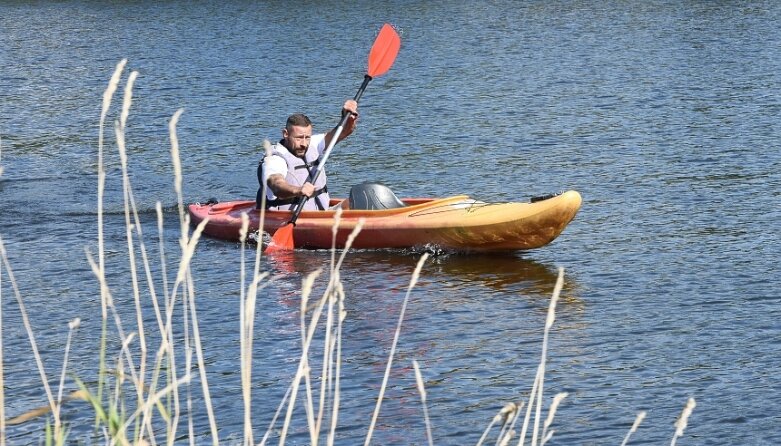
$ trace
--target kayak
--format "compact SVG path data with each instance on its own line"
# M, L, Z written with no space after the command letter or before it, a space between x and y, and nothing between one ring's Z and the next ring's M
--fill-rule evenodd
M506 251L535 249L546 245L559 236L575 216L581 205L581 196L577 191L571 190L553 196L536 199L526 202L490 203L475 200L466 195L461 195L444 198L409 198L398 200L398 207L375 209L355 209L350 206L353 200L332 199L328 211L302 211L294 227L295 248L329 249L334 246L333 228L336 223L335 248L343 249L349 236L362 218L364 226L351 245L357 249L418 248L463 251ZM239 241L243 214L247 214L250 232L260 228L261 211L257 209L255 201L230 201L221 203L189 204L188 209L192 224L197 225L208 218L203 233L214 238ZM270 234L289 223L292 215L290 211L266 210L263 214L263 231Z
M350 209L347 200L331 200L331 206L341 206L335 240L335 248L343 248L350 234L362 218L365 223L351 246L358 249L434 247L447 250L468 251L502 251L535 249L546 245L558 237L575 216L581 205L581 195L576 191L569 191L546 199L532 202L488 203L475 200L463 195L437 199L427 198L402 198L403 207L387 209ZM192 224L197 225L208 218L203 233L211 237L233 241L239 241L243 214L247 214L250 232L258 231L261 215L254 200L203 204L197 203L189 205L188 209ZM337 209L330 208L323 211L302 211L294 228L295 248L328 249L334 245L333 229L337 219ZM267 210L263 214L263 231L272 234L290 221L292 212Z

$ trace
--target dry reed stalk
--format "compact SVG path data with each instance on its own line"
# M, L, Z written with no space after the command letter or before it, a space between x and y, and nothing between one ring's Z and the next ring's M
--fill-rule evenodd
M183 253L177 274L177 278L169 300L166 284L166 325L162 324L159 309L156 305L156 313L163 338L160 351L167 350L169 354L169 373L173 374L173 382L177 382L175 378L175 368L172 344L172 338L171 322L177 287L182 285L185 280L194 249L203 227L201 226L194 231L192 238L188 238L186 231L180 240L183 247ZM129 110L133 82L136 73L132 73L127 86L121 122L117 127L117 139L123 166L123 175L125 194L125 212L129 251L131 258L131 265L136 265L133 258L132 227L138 228L139 238L143 235L140 231L140 222L127 175L126 153L124 149L124 126ZM199 353L199 364L205 389L205 393L213 437L216 436L216 428L208 394L208 385L205 380L205 375L196 321L194 325L194 333L196 348ZM168 443L172 444L175 438L174 434L178 419L178 396L177 387L174 387L172 391L177 393L175 400L175 417L168 423L169 429ZM176 143L175 126L181 111L180 109L174 116L169 126L172 134L172 154L178 154L178 147ZM128 352L128 362L134 383L138 389L143 389L143 380L145 376L145 366L141 368L141 379L135 378L135 371ZM156 297L152 283L151 272L142 240L141 247L151 293L156 304ZM110 294L104 280L101 280L102 289L106 290L106 306L111 307L117 321L117 326L120 331L120 336L124 338L118 316L110 303ZM162 246L162 211L158 202L157 208L160 237ZM140 312L140 300L137 286L134 285L137 313ZM195 318L193 293L189 292L191 312ZM132 207L135 220L135 226L129 219L129 207ZM160 360L157 360L154 375L158 375ZM151 433L151 421L146 421L146 426ZM181 212L181 191L179 187L178 194ZM140 332L143 333L143 326L139 315ZM164 254L161 248L161 261L165 264ZM138 283L135 274L133 274L134 284ZM178 159L174 159L175 166L179 166ZM176 177L181 178L181 172L178 170ZM141 361L146 359L145 349ZM100 270L93 263L93 270ZM182 215L180 211L180 220L186 220ZM149 420L149 416L145 414L144 419ZM99 271L96 271L96 275L100 276ZM140 405L144 400L139 400ZM182 184L178 180L176 184ZM142 432L139 428L136 432ZM141 440L137 436L136 441ZM191 287L187 291L192 291ZM215 439L215 444L219 440Z
M129 234L134 229L137 234L140 251L149 293L158 324L161 336L165 336L165 328L160 310L151 269L143 236L142 226L129 177L127 165L127 158L125 146L125 140L127 120L132 102L132 92L135 80L139 74L134 70L127 79L119 128L120 132L117 136L117 143L122 165L123 185L125 196L125 209L126 227ZM142 360L139 374L142 378L146 376L145 369L146 353L147 349L144 333L140 298L135 270L135 260L131 241L128 237L129 254L131 261L131 268L134 285L134 295L136 303L139 334L142 351ZM133 223L130 222L130 215L132 211Z
M338 413L340 404L341 362L342 330L344 321L346 317L346 312L344 304L345 296L343 285L340 279L340 269L343 261L347 253L351 248L354 241L357 236L362 230L365 220L364 218L360 218L356 225L348 236L338 262L334 266L333 262L335 257L336 245L336 237L342 212L340 207L336 212L336 219L332 230L334 237L332 245L331 258L332 265L331 274L329 281L329 289L331 289L331 296L336 298L338 307L337 318L337 324L335 340L336 346L336 353L335 370L333 370L334 366L333 356L329 356L329 368L335 376L332 393L332 407L331 424L327 438L327 445L333 445L335 438L335 434L338 418ZM318 420L317 433L319 438L320 424ZM321 404L321 411L323 407Z
M165 249L163 212L161 203L157 200L156 205L156 211L158 227L158 241L160 257L165 309L165 316L166 320L162 330L161 335L165 341L168 362L167 366L168 382L175 382L177 378L176 363L174 351L174 338L171 324L173 312L174 299L169 297L167 272ZM167 422L167 444L172 446L175 439L175 433L177 429L180 409L179 404L179 400L178 387L174 387L167 405L170 413L170 405L173 404L173 416Z
M140 293L136 263L133 232L137 228L139 236L139 242L143 243L141 239L140 225L134 225L131 221L131 206L137 217L135 205L132 195L128 171L127 155L125 145L125 130L127 118L132 101L132 88L139 72L132 71L126 82L120 120L115 125L116 142L120 160L122 175L126 236L132 289L135 306L140 352L139 358L140 362L138 372L139 382L135 383L138 405L142 404L144 400L144 383L146 372L146 360L148 352L143 321L143 313L140 298Z
M114 394L114 399L111 403L113 407L119 407L122 392L121 387L125 377L124 368L125 361L130 371L131 382L137 390L137 393L143 397L144 384L135 367L133 359L129 346L136 334L132 332L126 336L122 327L122 321L113 303L110 290L105 283L105 278L99 274L99 267L95 262L88 250L85 250L88 261L94 273L107 289L107 305L113 315L118 334L122 342L122 348L117 359L117 368L119 371L119 379L116 384ZM135 430L136 437L134 443L144 441L137 436L143 435L143 428L149 429L150 435L153 432L150 418L145 418L141 419L145 424L143 427L139 426ZM166 342L165 338L162 342L161 348L166 348ZM138 405L143 405L143 399L140 399ZM159 371L156 369L152 372L156 375ZM121 359L124 353L125 359L124 363ZM103 402L99 397L98 401Z
M127 158L125 148L125 129L130 107L132 100L132 88L138 73L132 71L125 86L125 93L120 120L115 126L116 135L123 175L123 186L125 202L125 216L133 289L135 299L141 349L141 365L138 373L139 379L132 380L136 386L139 405L143 400L144 379L146 375L145 364L147 355L141 311L140 297L135 262L132 233L134 228L138 233L147 278L158 318L158 323L162 326L148 260L143 242L140 221L127 174ZM102 210L102 200L105 176L105 171L102 160L103 149L102 144L102 133L107 111L124 67L125 61L121 61L117 68L104 95L104 105L101 117L99 152L99 206ZM103 263L102 232L102 212L99 212L99 276L104 276L106 267ZM104 315L105 317L108 299L107 288L101 287ZM128 351L128 363L135 378L135 371ZM130 222L130 208L131 204L135 221L135 225ZM102 379L99 379L99 387L98 394L102 395ZM105 350L105 343L101 341L101 355ZM118 327L122 326L118 322L118 317L115 312ZM102 279L101 283L106 284Z
M125 381L124 364L120 357L116 361L116 368L117 378L114 383L113 401L111 398L112 394L109 392L109 407L108 416L110 420L112 413L124 414L124 408L122 405L122 388ZM121 437L115 432L111 432L111 428L109 426L110 421L108 422L104 422L105 427L110 430L107 433L107 443L113 443L115 438L120 437L118 439L124 446L128 444L127 439ZM129 339L128 337L123 343L123 350Z
M178 137L176 131L176 125L185 109L179 109L174 114L169 122L169 135L171 142L171 153L172 163L174 170L174 187L177 197L177 206L180 219L181 235L182 237L181 242L185 241L187 237L189 221L189 217L185 211L182 190L182 172L179 151Z
M179 157L179 139L176 134L176 126L185 109L179 108L173 115L168 123L168 136L171 140L171 163L174 167L174 190L176 193L176 206L179 212L179 219L180 235L179 242L183 252L187 244L189 231L190 219L184 209L184 199L182 195L182 163ZM184 278L177 274L177 279Z
M266 194L263 194L259 211L259 226L257 230L258 235L255 252L255 261L253 271L253 279L246 292L245 301L242 302L242 308L247 318L244 323L246 340L244 346L246 353L241 365L242 369L242 375L245 379L242 389L245 401L245 435L244 442L245 446L251 446L254 442L251 424L251 392L252 360L254 324L254 319L258 288L261 281L270 274L266 273L260 274L260 264L262 256L263 246L262 236L265 211ZM263 142L265 156L271 155L271 144L266 138ZM246 235L242 244L242 264L244 260L244 244L246 240ZM247 226L249 225L247 217ZM242 265L243 275L244 268Z
M114 395L115 399L115 406L119 408L120 420L125 414L124 401L125 403L124 393L122 389L127 377L124 371L125 367L125 363L122 359L123 354L129 357L133 356L129 347L138 333L132 332L123 340L121 349L116 359L118 375L120 379L117 382L116 390ZM131 442L126 439L125 432L118 431L114 434L112 434L110 442L111 445L118 441L123 445L128 446L132 444L138 443L138 439L135 439ZM141 378L136 378L136 371L133 363L128 360L127 365L132 374L131 383L137 389ZM134 431L138 434L140 425L136 424ZM141 404L140 400L137 404Z
M514 436L516 432L512 429L508 429L502 438L501 436L499 441L498 446L507 446Z
M290 424L300 382L309 372L308 360L309 348L324 304L324 300L317 306L310 320L309 327L306 326L305 315L306 313L305 306L312 288L315 277L320 274L321 270L317 270L306 277L302 284L302 304L301 308L302 334L302 352L297 371L293 383L285 419L280 436L280 446L284 446L288 429ZM314 425L311 415L307 414L310 424L310 433ZM307 407L311 409L311 400Z
M174 167L174 188L177 195L177 204L180 221L180 248L182 252L182 257L180 260L175 282L171 291L172 299L176 294L178 287L185 283L186 275L189 265L191 256L194 251L194 245L190 246L192 241L189 235L189 216L185 213L182 192L182 181L181 162L179 156L178 139L176 133L176 126L180 117L184 109L179 109L172 117L169 123L169 136L171 140L171 151L172 163ZM208 222L207 217L202 223Z
M183 296L182 312L184 337L185 363L185 370L192 370L192 360L193 350L191 344L189 332L188 299ZM186 396L185 401L187 417L188 438L190 439L190 445L195 446L195 439L194 441L195 432L193 419L192 392L189 383L186 389Z
M554 432L553 430L548 430L553 421L556 412L558 407L562 400L568 396L568 392L557 393L554 398L549 408L549 412L547 417L543 425L542 439L540 444L543 445L551 438Z
M57 414L54 419L59 421L60 410L63 400L63 392L66 373L71 342L74 331L79 327L81 322L79 318L77 318L69 322L69 330L66 343L62 368L58 389L57 402L56 406ZM60 428L59 426L55 426L55 432L58 432Z
M341 269L341 267L349 249L351 248L354 241L357 236L362 230L365 223L365 218L360 218L352 232L349 234L339 259L334 269L338 273Z
M541 416L542 402L542 398L544 391L544 378L547 359L547 353L549 333L555 319L555 310L558 299L563 286L563 280L564 272L563 268L559 268L559 273L548 310L543 336L543 342L540 366L539 367L540 373L535 420L531 446L536 446L539 430L539 425Z
M411 278L402 306L392 344L382 383L367 435L364 445L367 446L370 444L375 425L378 417L388 380L396 348L400 334L402 324L406 310L407 305L412 289L416 284L423 265L429 256L429 253L424 253L419 260Z
M322 298L314 306L314 310L307 327L305 315L308 311L307 306L308 296L311 291L313 279L304 281L302 292L301 320L302 324L302 352L292 389L285 420L280 437L280 446L284 445L291 420L300 381L308 378L310 372L308 363L309 351L318 323L326 304L330 299L338 279L338 268L332 274ZM310 436L313 440L313 444L316 444L319 434L318 427L314 425L310 414L313 413L313 403L310 399L306 407L310 431ZM352 243L363 226L363 220L360 220L347 239L342 256L351 248ZM331 341L327 340L326 346Z
M318 409L318 413L313 433L314 437L311 445L315 446L318 443L325 410L326 394L332 402L333 394L333 356L335 348L334 319L334 306L337 296L335 284L339 283L339 272L335 265L336 237L341 220L342 208L336 210L334 217L334 223L331 228L332 232L331 266L330 273L329 285L326 292L328 308L326 313L325 336L324 343L319 404Z
M335 441L335 433L337 425L341 394L340 391L341 375L342 342L343 328L343 324L347 314L344 304L345 296L343 285L340 281L337 288L338 298L338 314L336 356L336 363L334 391L331 420L331 425L327 439L327 446L333 446Z
M510 402L505 405L491 420L478 441L477 446L481 446L487 438L490 431L496 423L502 421L502 426L507 425L508 419L511 417L515 418L519 412L523 404L517 404ZM513 428L511 424L509 428Z
M311 379L309 361L309 356L307 353L306 358L302 356L302 360L305 361L303 369L306 373L303 375L307 403L305 405L306 416L310 437L310 441L313 446L317 443L316 424L314 414L315 410ZM314 276L310 276L311 280L307 280L306 284L302 283L302 296L300 308L301 332L301 337L302 347L307 341L307 335L306 312L307 305L314 283ZM322 269L318 269L316 272L318 277Z
M528 428L532 411L534 407L534 398L536 394L539 384L540 376L540 372L539 367L537 369L529 398L529 403L527 406L524 417L524 421L522 425L518 446L522 446L524 444L526 435Z
M189 383L192 378L189 372L176 382L170 384L164 388L150 396L148 400L144 402L142 406L137 408L130 417L128 417L118 431L118 435L124 433L129 425L140 415L149 411L153 405L157 403L163 397L171 393L173 389L183 384ZM114 444L113 438L110 444Z
M40 376L47 396L48 402L53 414L55 414L55 427L61 423L57 412L56 414L56 404L47 378L42 359L38 350L33 330L19 289L10 264L3 241L2 236L0 236L0 256L6 271L19 307L23 322L29 338ZM55 434L55 438L58 438L59 430Z
M412 360L417 385L421 398L422 405L424 414L424 419L429 446L433 446L433 439L431 431L431 425L427 407L427 396L425 388L424 383L418 362L416 360Z
M121 75L127 62L126 58L122 59L116 66L103 96L99 125L98 150L98 173L97 206L98 246L98 269L100 277L105 276L105 256L103 226L103 202L106 172L103 158L104 134L105 121L114 94L118 86ZM102 319L100 344L97 399L101 401L105 375L105 360L108 314L107 302L108 296L108 289L104 288L105 280L99 280L101 285L101 311Z
M165 253L164 222L164 217L161 201L156 201L155 208L157 220L158 236L158 248L160 255L160 260L161 274L164 302L166 309L169 304L168 282L167 273L167 263Z
M494 419L501 418L502 423L496 443L498 445L504 445L509 444L510 440L516 435L516 431L514 429L514 423L517 417L517 414L524 403L516 404L511 402L506 405Z
M106 117L114 94L118 86L121 75L128 60L123 58L117 65L114 72L111 77L108 85L103 95L102 107L100 116L98 148L98 192L97 209L98 231L98 261L99 269L102 273L105 271L104 254L103 223L103 199L106 173L103 158L104 130ZM103 317L107 319L107 309L103 306ZM106 298L102 290L101 299Z
M521 402L516 403L516 409L514 414L507 415L509 416L507 417L512 416L512 420L510 421L509 422L508 428L509 430L513 430L515 426L520 415L521 411L524 406L525 402L523 401L519 401Z
M339 223L340 222L343 210L340 206L336 210L334 217L334 225L332 225L332 246L330 259L331 261L331 272L338 271L335 264L336 252L336 237L338 233Z
M190 238L188 237L189 217L185 212L182 190L182 172L179 152L178 137L176 131L176 126L184 110L179 108L174 114L169 122L169 137L171 141L171 157L174 170L174 187L177 198L177 206L180 223L180 248L182 253L175 281L170 294L171 298L171 309L176 298L178 286L184 283L187 278L186 272L189 268L190 258L184 258L193 253L194 247L188 249ZM183 315L185 354L185 370L192 370L192 347L190 343L190 334L188 310L190 300L188 296L190 292L187 288L183 293L182 305ZM191 391L188 382L186 403L188 418L188 435L191 445L195 444L194 424L192 416L193 410L192 406ZM215 434L216 429L210 403L207 407L214 442L218 441ZM201 222L204 227L209 218Z
M257 210L259 214L259 223L256 234L257 235L256 242L256 254L254 268L254 276L256 279L259 274L260 263L263 251L263 230L265 218L266 202L267 199L266 194L262 194L260 208ZM268 139L264 139L263 143L264 153L265 156L270 156L272 152L271 145Z
M621 446L627 446L628 442L631 435L636 432L639 426L642 422L646 416L646 411L642 411L637 414L635 421L621 444Z
M344 292L340 277L340 268L355 239L362 229L365 222L365 218L360 218L348 237L340 255L339 260L335 262L336 252L336 237L341 219L342 209L338 208L335 213L335 220L332 230L331 266L328 286L323 298L327 298L329 303L328 318L324 354L322 383L328 382L327 392L332 402L332 411L331 424L327 440L327 444L333 444L338 417L340 391L341 349L341 338L343 323L347 313L344 307ZM325 405L325 399L326 391L322 387L318 418L315 430L318 438L320 433ZM333 301L335 297L338 307L336 335L336 340L331 342ZM333 358L333 345L335 341L339 352L336 356L336 362ZM331 380L335 374L335 383ZM334 361L336 368L334 372Z
M331 312L334 293L339 294L335 290L340 289L339 274L339 267L357 235L361 230L364 222L362 218L348 237L339 262L336 266L332 265L331 274L327 288L322 297L314 306L314 312L307 329L305 315L311 309L307 307L308 299L312 285L312 281L306 281L303 287L301 310L302 344L305 345L304 351L294 385L293 396L290 401L282 436L286 435L287 430L290 420L289 416L295 403L295 398L300 380L303 376L306 385L307 399L306 410L312 444L317 444L322 423L322 416L325 405L323 397L326 392L326 387L321 387L321 396L317 421L313 421L314 404L312 399L310 379L310 369L308 363L308 354L315 330L325 304L329 303L328 318L332 320ZM331 339L332 323L327 323L326 338L324 342L324 373L321 378L322 382L329 381L328 370L333 370L332 360L334 356L327 351L334 345ZM332 413L338 412L338 401L332 411ZM339 317L343 319L343 311L340 311ZM334 226L334 232L338 224L338 218ZM331 431L335 431L333 419ZM341 368L339 362L337 369ZM340 215L339 210L336 215ZM334 255L332 250L332 260Z
M539 432L539 424L541 416L542 400L544 376L547 357L547 350L549 333L555 319L555 310L558 299L563 286L564 269L559 267L559 273L549 306L543 336L543 343L540 363L536 374L535 379L529 399L530 403L527 409L519 441L519 446L523 445L525 438L532 408L536 406L536 411L533 430L532 431L532 446L536 446Z
M30 410L29 410L15 417L5 420L7 425L18 425L47 414L51 412L51 406L47 404ZM76 390L63 397L62 402L63 403L75 400L88 401L87 394L81 390Z
M95 261L88 249L85 248L85 253L94 275L98 278L100 285L106 289L106 305L111 311L119 337L123 342L123 344L133 337L133 333L127 336L125 335L121 319L113 303L111 291L106 283L105 276L101 275L99 270L99 266ZM131 353L128 349L124 349L120 352L126 354L126 360L130 368L133 383L139 382L137 376L135 375L136 371Z
M130 225L135 230L138 237L138 248L141 253L141 263L143 267L149 293L149 297L152 302L152 307L155 313L155 318L157 321L157 325L161 335L165 332L165 326L162 315L160 311L160 307L152 275L152 270L146 248L141 223L141 219L138 214L138 208L133 197L133 192L128 178L128 188L132 214L135 223ZM138 305L140 306L140 296Z
M166 307L166 314L165 335L168 340L168 348L169 376L168 381L171 382L177 381L177 375L176 358L174 353L173 318L176 301L176 295L172 288ZM168 437L167 444L172 445L175 439L181 412L180 401L178 387L174 387L172 394L172 402L174 406L173 415L168 430ZM191 352L189 334L189 323L187 315L187 299L183 297L182 302L183 325L184 341L184 350L186 354L185 367L186 370L191 370L190 356Z
M193 282L189 267L189 263L194 253L195 247L208 220L203 220L196 228L187 245L187 250L183 255L183 260L187 258L187 263L182 265L180 271L184 270L187 282L186 291L190 313L190 318L192 329L192 333L202 390L211 432L213 446L219 446L219 436L210 395L202 345L201 341L195 301L195 295Z
M172 321L179 288L184 288L182 295L182 308L185 358L185 370L192 370L192 349L190 337L189 299L188 295L193 288L191 281L188 281L188 269L198 240L208 220L204 220L194 231L192 237L188 236L189 219L182 213L183 207L181 191L181 186L177 192L180 223L185 222L179 228L185 231L180 235L180 245L182 253L177 270L176 279L167 294L165 331L170 343L170 351L169 358L171 381L177 381L176 373L175 358L173 351L173 340ZM183 110L179 109L174 115L169 125L172 142L172 155L176 179L175 184L181 185L181 171L176 141L175 126ZM173 390L174 415L171 421L167 444L172 445L175 439L181 410L177 386ZM192 403L188 383L186 404L188 416L188 429L190 441L194 445L194 428L192 420ZM163 244L162 210L158 210L158 214L160 237L160 243ZM211 413L210 404L206 409ZM165 257L161 257L165 265ZM211 415L210 421L214 419ZM166 279L166 289L168 288Z
M254 331L254 318L257 298L260 282L269 276L269 272L260 273L260 267L263 250L263 239L262 235L265 218L266 199L266 195L262 194L259 212L259 222L257 230L257 234L255 254L255 259L253 271L253 279L248 288L246 294L246 308L245 313L249 317L246 322L246 328L245 332L247 339L245 346L247 351L246 362L242 364L242 368L245 372L247 377L245 395L246 404L245 409L245 445L250 445L254 443L251 426L248 421L251 417L251 409L250 405L251 397L250 389L252 372L251 372ZM263 140L264 155L267 156L271 155L271 144L267 138ZM247 430L249 430L249 438L247 435Z
M675 446L677 438L682 436L686 428L688 423L688 419L696 405L695 399L690 397L675 424L676 430L671 442L671 446Z
M302 292L301 303L300 320L301 328L302 346L306 344L306 323L305 319L307 303L309 295L311 292L314 282L321 272L323 270L319 269L305 276L302 282ZM279 405L265 434L260 444L261 446L265 445L278 417L286 403L288 402L295 385L295 379L288 388L285 395Z
M3 328L2 305L0 305L0 446L6 446L6 427L5 404L5 398L4 389L5 385L4 378L4 363L3 340ZM2 295L3 264L0 261L0 302L3 302ZM2 173L2 168L0 168L0 176Z
M291 382L286 392L271 421L267 430L258 446L265 446L266 443L280 414L288 399L292 391L293 383Z
M339 318L338 311L329 309L330 312L338 313L334 316L337 320L332 329L332 334L327 346L328 351L327 356L327 384L325 387L325 395L321 393L321 398L324 402L319 408L319 418L317 421L316 431L318 434L318 443L322 425L322 419L327 408L325 401L328 401L331 409L330 415L333 415L333 407L336 403L335 398L336 364L337 360L335 357L337 348L338 336L338 330L336 327ZM331 433L331 429L328 429L328 437ZM325 350L323 355L326 356ZM326 367L323 368L325 373ZM333 422L330 426L333 427Z
M242 292L240 314L240 322L241 326L240 333L242 353L241 365L242 387L245 415L244 422L244 445L249 446L254 444L253 433L251 421L251 398L252 364L254 322L257 294L260 282L268 276L269 272L259 273L259 253L256 247L256 261L252 281L245 291L244 285L245 277L245 247L249 231L249 218L248 214L242 214L241 243L241 274Z
M191 325L189 312L191 288L186 288L183 294L183 302L187 302L183 307L183 314L186 314L187 321L185 329L187 350L185 356L186 370L192 370L193 364L193 356L194 350L192 345L195 341L190 339L191 335L189 326ZM187 389L187 406L188 428L188 436L191 445L195 446L195 428L193 418L192 392L189 383ZM187 274L186 280L191 284L192 280L191 275Z
M152 370L152 375L147 393L147 402L156 392L161 370L163 369L163 362L167 356L167 352L169 349L168 343L166 338L163 338L155 356L154 366ZM142 429L146 429L150 432L150 437L153 436L153 431L151 423L152 418L151 407L150 405L150 410L143 413L141 419ZM170 436L170 431L168 428L171 420L167 410L160 408L160 413L167 425L166 433ZM140 435L143 441L144 436L143 430Z
M103 335L101 339L101 376L105 376L105 347L107 310L111 308L123 345L133 382L137 389L140 405L144 401L143 394L147 355L136 266L133 231L137 233L140 250L162 338L153 375L156 387L163 356L168 356L169 382L177 382L173 348L172 315L178 287L184 288L184 302L188 304L191 315L195 318L194 293L189 275L189 265L201 228L195 230L192 238L188 237L189 218L185 215L181 190L181 166L178 155L178 143L175 128L182 110L177 111L169 124L172 156L182 235L180 242L183 252L177 273L177 278L169 296L164 251L162 213L161 205L157 202L158 222L163 270L164 290L166 302L166 323L164 324L157 301L151 270L147 256L139 217L128 175L125 145L125 130L132 99L132 89L137 73L131 73L125 88L125 95L120 118L115 129L122 168L125 205L125 219L132 279L141 348L141 365L137 376L128 347L131 337L127 337L122 333L121 322L113 305L105 278L102 220L103 196L105 180L105 170L103 160L103 129L108 110L126 62L122 60L118 65L104 94L99 139L99 205L99 235L98 264L92 261L89 251L87 256L101 285L101 297L103 320ZM216 444L216 430L206 382L196 318L193 323L193 338L199 358L199 365L212 432ZM179 413L177 386L173 386L175 417L167 421L169 430L168 445L173 443ZM104 381L100 378L98 394L101 394ZM136 441L141 441L137 433L143 434L143 429L137 429ZM185 326L185 338L189 337L189 328ZM151 431L151 424L145 423L145 427ZM188 362L192 351L188 350ZM144 419L148 420L149 416L145 414ZM131 222L131 209L133 217Z
M333 352L335 347L334 328L334 286L327 291L326 303L327 302L326 320L324 329L325 333L323 344L322 361L322 368L320 378L320 388L318 409L314 428L311 433L313 437L312 442L312 446L316 446L318 442L324 414L326 401L326 395L331 393L332 375ZM332 275L338 273L332 272Z
M239 323L240 327L240 366L242 392L244 411L244 446L249 446L254 444L251 421L251 359L252 355L251 344L251 337L247 334L252 332L249 326L249 320L253 319L254 311L250 313L247 307L245 257L246 245L249 228L249 218L247 214L241 214L242 224L240 230L240 241L241 245L240 252L240 319Z

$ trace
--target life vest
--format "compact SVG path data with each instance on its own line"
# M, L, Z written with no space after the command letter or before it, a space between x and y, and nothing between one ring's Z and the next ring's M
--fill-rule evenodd
M287 165L288 171L285 180L291 185L302 186L316 170L319 163L318 151L316 146L310 146L307 150L303 160L293 154L280 142L272 146L271 153L284 159ZM303 210L326 210L330 200L326 185L327 179L323 170L314 183L315 191L314 195L308 199L304 206ZM295 197L287 199L266 200L266 208L272 210L290 210L295 208L301 197ZM263 180L263 159L259 164L257 173L260 186L256 199L257 207L261 207L261 201L268 185Z

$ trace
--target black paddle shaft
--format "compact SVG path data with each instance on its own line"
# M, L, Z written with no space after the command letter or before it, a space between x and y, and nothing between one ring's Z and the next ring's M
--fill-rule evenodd
M318 164L318 168L313 171L310 171L307 181L308 182L314 185L322 170L324 170L324 166L340 134L350 115L350 113L345 113L342 117L337 127L332 140L323 155L323 159ZM295 210L289 223L294 225L298 218L305 204L309 197L305 196L301 196ZM373 78L367 74L366 74L363 81L354 98L357 103L362 96L368 84Z

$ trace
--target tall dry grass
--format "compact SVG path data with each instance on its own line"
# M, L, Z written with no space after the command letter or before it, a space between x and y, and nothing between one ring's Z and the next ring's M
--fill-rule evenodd
M0 446L5 446L6 431L5 398L4 387L5 389L4 376L4 368L3 359L4 355L3 350L2 323L2 305L0 304ZM0 178L3 174L2 159L2 136L0 136ZM2 298L3 268L0 266L0 303L3 302Z
M75 400L87 401L94 410L98 435L109 445L172 444L185 437L191 445L205 441L197 435L193 415L198 410L207 414L209 441L216 446L221 440L212 404L196 306L196 288L190 266L206 221L191 229L182 194L182 175L176 127L183 110L176 111L168 124L180 231L178 261L174 269L174 281L169 280L163 232L164 224L162 204L156 203L160 276L154 275L130 180L125 134L137 72L131 72L126 79L120 115L113 127L121 168L126 239L135 321L122 321L107 280L103 217L106 174L104 163L104 128L114 96L120 85L127 61L119 61L103 96L98 145L97 253L85 248L85 256L100 287L101 327L96 385L89 387L77 378L79 390L63 396L71 343L80 320L69 321L63 364L56 396L50 387L31 322L0 236L0 299L4 280L8 281L17 301L48 404L6 422L2 354L2 314L0 305L0 446L6 445L7 424L23 423L49 413L45 444L65 444L72 441L60 416L62 404ZM310 444L336 445L341 397L343 328L346 321L346 297L340 275L341 266L362 223L353 230L343 251L332 250L329 266L308 274L302 282L300 314L301 354L295 376L258 444L263 445L275 440L280 445L286 444L297 405L303 406ZM549 340L565 272L560 269L545 321L539 363L527 401L510 401L489 421L477 444L482 445L491 439L494 444L543 445L554 436L553 422L557 409L568 394L558 393L545 408L544 386ZM245 215L241 231L240 284L240 382L243 406L243 445L256 445L252 403L254 323L258 293L274 281L267 272L259 272L263 260L262 243L250 244L249 222ZM429 255L423 253L414 270L400 312L381 385L363 444L371 445L411 294ZM434 444L424 373L416 359L412 361L429 446ZM695 403L690 398L677 423L672 445L682 436ZM327 270L327 285L321 297L312 297L314 284ZM157 326L150 328L144 326L147 301L151 303ZM645 417L642 411L621 444L626 445ZM192 394L197 380L203 397L202 407L196 407ZM119 352L107 349L110 335L120 338ZM323 367L313 371L309 360L317 355ZM315 334L322 336L322 351L315 351ZM182 326L174 329L174 315L180 311ZM249 249L254 249L254 259L249 263L246 258ZM338 211L333 233L334 239L341 211ZM247 276L247 263L253 264L251 274ZM515 429L523 413L520 433ZM156 337L145 335L156 329Z

